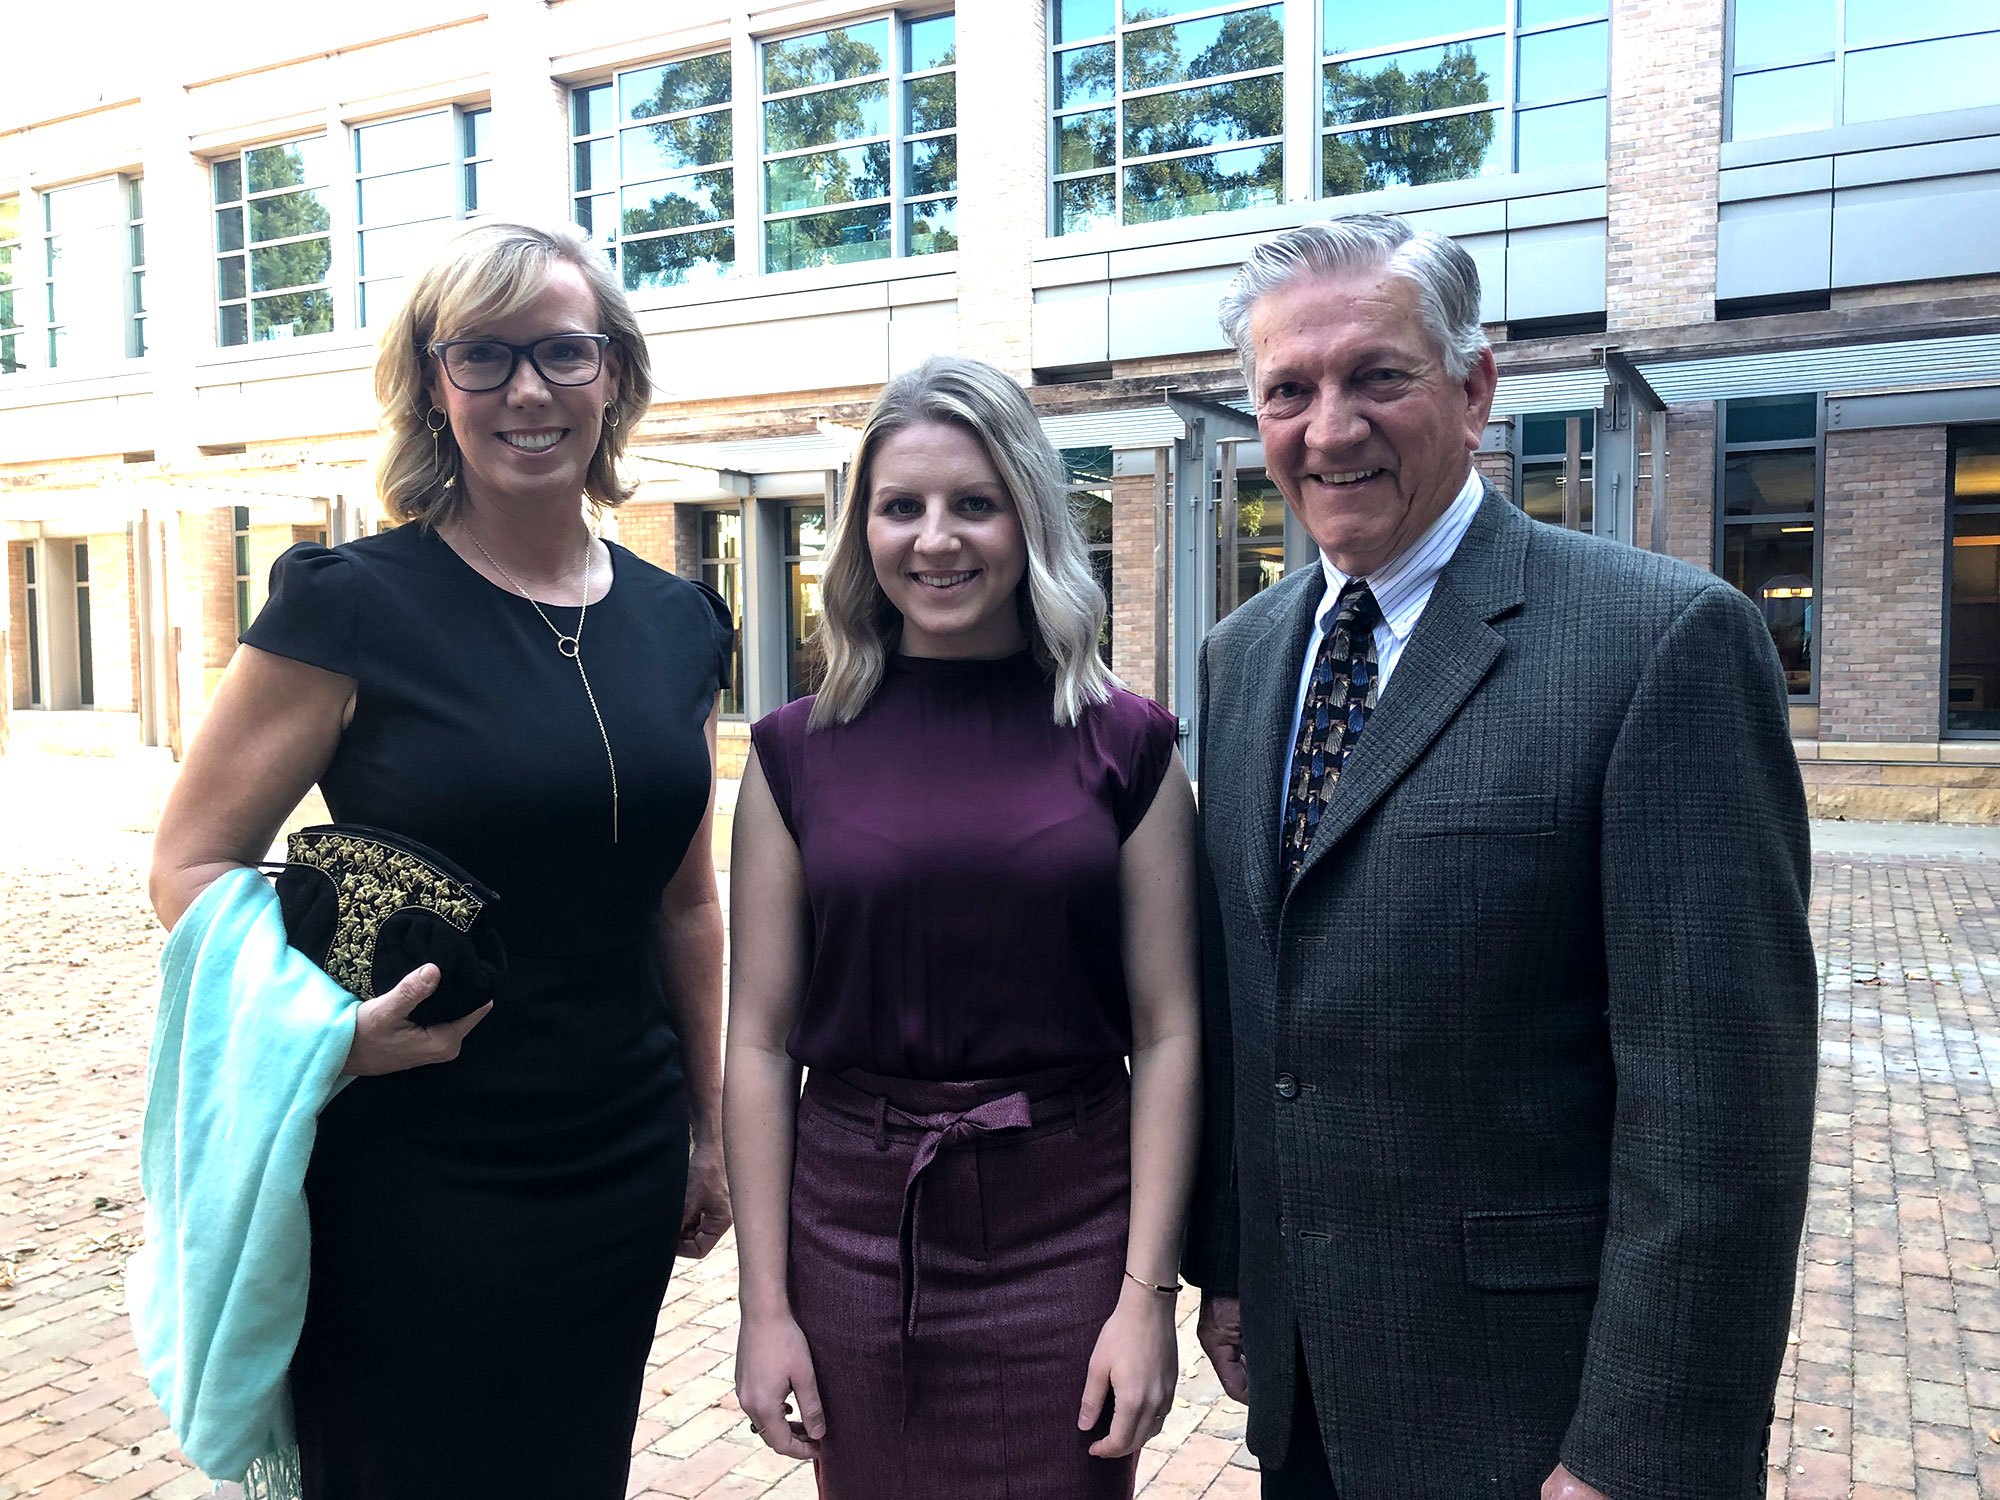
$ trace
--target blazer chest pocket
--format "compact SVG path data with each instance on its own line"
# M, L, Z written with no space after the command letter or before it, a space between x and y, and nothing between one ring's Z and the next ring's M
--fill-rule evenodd
M1525 835L1551 832L1556 826L1557 800L1553 793L1534 794L1507 794L1484 797L1425 797L1401 805L1398 817L1401 834L1408 839L1476 834L1491 835Z
M1468 1211L1463 1218L1466 1277L1469 1286L1486 1291L1548 1291L1596 1287L1608 1216L1604 1207L1581 1207L1532 1212Z

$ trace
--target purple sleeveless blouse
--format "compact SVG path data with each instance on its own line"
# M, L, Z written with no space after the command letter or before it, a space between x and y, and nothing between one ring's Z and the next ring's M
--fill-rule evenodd
M1118 689L1069 727L1053 721L1051 685L1031 656L1024 653L992 662L893 657L875 697L853 722L808 734L811 697L792 703L753 726L752 741L780 813L799 847L812 920L812 968L801 1015L788 1040L790 1056L809 1067L951 1082L998 1078L1125 1055L1132 1031L1121 953L1120 847L1147 812L1176 750L1177 719L1152 701Z

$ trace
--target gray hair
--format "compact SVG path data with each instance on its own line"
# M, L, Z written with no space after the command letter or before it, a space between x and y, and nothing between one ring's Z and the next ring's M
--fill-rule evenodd
M827 668L808 722L812 730L848 722L860 713L879 686L902 621L877 580L866 534L875 460L883 441L901 430L928 422L956 426L973 434L985 449L1017 510L1028 561L1018 595L1020 619L1031 650L1051 679L1054 722L1074 725L1087 705L1108 699L1113 680L1096 652L1107 603L1090 567L1087 546L1070 502L1067 471L1021 387L1000 370L970 358L937 355L888 381L865 422L822 576L822 616L813 641Z
M1238 355L1254 402L1258 391L1251 323L1256 302L1297 279L1382 269L1410 279L1418 288L1423 325L1440 350L1449 378L1462 382L1481 352L1489 347L1479 316L1481 293L1478 271L1471 255L1446 234L1412 228L1402 217L1379 214L1358 214L1302 225L1261 243L1242 265L1220 303L1217 318Z

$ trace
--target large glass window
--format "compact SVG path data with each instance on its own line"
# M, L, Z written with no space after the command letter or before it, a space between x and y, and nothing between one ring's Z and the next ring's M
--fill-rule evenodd
M333 295L329 283L332 263L330 165L327 139L321 136L256 148L214 161L211 167L215 210L218 340L224 346L328 332L334 327Z
M87 542L75 542L73 546L75 592L75 614L78 657L79 706L87 708L95 707L90 606L90 580L89 551Z
M1594 485L1592 471L1594 457L1595 411L1528 414L1522 418L1517 501L1533 519L1568 529L1589 532L1594 528ZM1572 492L1570 479L1573 463L1576 483Z
M248 630L252 617L251 603L250 536L250 515L247 507L233 507L232 512L232 539L234 591L238 634Z
M787 506L786 513L786 590L787 634L786 695L789 702L816 690L823 669L817 655L808 645L819 624L822 610L821 590L826 544L826 510L820 503Z
M133 357L142 357L147 351L146 263L145 216L142 178L134 177L126 180L130 263L128 308L131 321L127 353Z
M28 294L25 284L27 260L23 250L19 197L0 198L0 374L13 373L28 364L24 326L28 310Z
M1806 395L1747 399L1722 403L1724 451L1718 498L1718 573L1758 605L1775 643L1790 695L1808 701L1816 694L1818 533L1821 460L1819 397Z
M0 201L0 373L113 361L143 353L144 271L142 192L139 178L106 177L39 193L25 211L19 198Z
M1950 553L1948 570L1947 621L1948 666L1945 687L1945 731L1950 734L2000 738L2000 428L1960 430L1952 434L1950 481Z
M1822 129L1836 125L2000 103L2000 8L1988 0L1735 0L1731 36L1729 138L1739 140Z
M1386 7L1367 0L1326 0L1323 21L1321 190L1325 197L1604 160L1607 142L1608 32L1604 0L1418 0Z
M947 14L908 20L884 16L761 44L761 153L765 270L773 272L956 249L956 163L955 18Z
M1106 611L1099 633L1098 648L1103 660L1110 665L1112 644L1113 522L1112 490L1113 452L1106 446L1062 450L1069 481L1071 507L1084 539L1092 572L1106 600Z
M705 509L700 513L700 580L721 595L728 605L735 633L731 683L720 694L720 711L726 715L742 715L743 667L742 624L742 511L740 507Z
M1283 4L1209 6L1184 0L1053 0L1050 68L1053 229L1057 235L1277 203L1283 199L1284 72Z
M576 90L572 96L574 217L611 255L627 290L694 284L734 274L737 262L733 168L734 118L730 54L719 51L619 73L612 82Z
M443 110L358 126L353 132L358 277L357 324L364 327L383 324L407 290L406 279L423 269L463 216L476 211L479 167L487 154L488 110Z
M1216 618L1220 619L1281 580L1285 574L1285 503L1277 487L1262 470L1251 469L1236 472L1235 524L1233 540L1227 526L1228 505L1218 506Z
M39 591L37 568L38 548L31 542L23 547L27 647L29 664L29 707L40 708L43 704L41 657Z

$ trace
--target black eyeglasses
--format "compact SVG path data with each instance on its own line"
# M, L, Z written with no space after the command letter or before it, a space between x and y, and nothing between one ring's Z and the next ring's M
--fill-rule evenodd
M524 345L489 339L460 339L431 343L426 350L437 358L451 384L465 393L481 393L498 389L510 383L524 355L548 385L570 387L588 384L601 372L605 347L613 341L609 335L576 333L545 337Z

